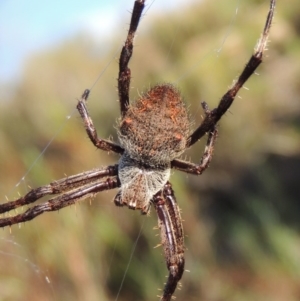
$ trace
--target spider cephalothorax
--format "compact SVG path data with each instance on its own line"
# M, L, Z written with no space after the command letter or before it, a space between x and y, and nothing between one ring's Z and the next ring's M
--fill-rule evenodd
M121 190L118 194L115 200L117 205L123 205L127 204L129 208L140 209L146 214L149 208L150 202L154 195L162 189L169 179L171 166L171 161L178 157L184 152L190 132L188 115L185 105L179 92L175 87L169 84L163 84L155 86L147 92L142 95L139 99L128 107L126 112L120 122L120 129L118 133L119 140L121 145L124 149L124 153L119 162L119 177L121 184Z
M169 180L171 167L190 174L199 175L207 168L211 160L215 141L217 136L216 124L226 112L240 89L260 64L266 47L275 7L275 0L271 0L270 8L262 35L255 49L254 53L237 79L232 86L222 97L217 107L211 111L203 101L204 117L202 123L191 133L187 110L179 92L174 86L167 84L156 85L134 102L129 102L129 92L131 73L128 64L133 52L133 41L145 4L145 0L136 0L134 6L129 30L125 44L122 49L119 62L118 88L121 114L118 133L120 145L108 140L100 139L87 110L86 103L90 90L85 90L77 106L88 135L94 145L102 150L115 152L121 156L118 164L96 169L65 178L35 189L30 190L27 194L14 201L5 203L0 205L0 213L4 213L21 206L30 204L47 195L54 195L51 199L44 203L33 206L22 213L0 219L0 227L28 221L47 211L54 211L73 204L79 200L95 195L101 191L116 188L120 189L115 198L115 204L119 206L127 206L132 209L139 209L146 214L152 204L157 214L163 248L169 275L160 300L167 301L171 299L184 270L184 238L181 217L173 189ZM177 159L181 154L205 135L207 133L207 141L204 153L199 163L193 163Z

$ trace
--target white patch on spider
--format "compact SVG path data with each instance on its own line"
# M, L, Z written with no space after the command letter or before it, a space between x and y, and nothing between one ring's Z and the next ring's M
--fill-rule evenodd
M131 208L137 209L141 209L145 212L148 210L152 197L164 187L170 176L170 166L158 167L146 167L139 165L136 161L132 159L125 153L121 158L119 164L119 168L118 173L121 184L121 202L127 205Z

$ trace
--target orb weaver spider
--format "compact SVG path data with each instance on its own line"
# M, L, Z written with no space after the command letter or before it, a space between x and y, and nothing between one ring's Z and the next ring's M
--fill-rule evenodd
M86 104L90 91L86 89L78 102L77 107L88 135L93 144L99 149L116 153L121 156L118 164L85 172L58 180L44 186L31 190L25 195L14 201L8 202L0 205L0 213L5 213L24 205L28 205L47 195L56 195L46 202L36 205L17 215L0 218L0 228L28 221L47 211L54 211L73 204L78 201L93 196L103 190L119 188L114 201L117 206L126 206L131 209L140 209L143 215L148 213L152 205L157 214L164 254L169 274L160 300L166 301L171 299L184 271L184 237L181 217L172 186L169 181L171 168L191 174L198 175L203 173L211 161L215 142L217 137L217 123L230 107L240 89L261 63L266 46L275 8L275 0L271 0L270 8L262 35L258 42L254 52L238 78L229 90L224 94L216 108L210 110L206 103L202 101L202 107L205 115L201 124L192 132L188 112L178 89L170 84L158 84L142 94L135 102L129 102L129 93L131 74L128 65L133 52L133 41L145 4L145 0L136 0L134 6L127 38L121 52L119 63L118 88L121 114L121 118L118 124L118 134L119 144L99 138L88 112ZM179 159L186 149L190 147L206 134L208 138L204 152L199 164L189 162Z

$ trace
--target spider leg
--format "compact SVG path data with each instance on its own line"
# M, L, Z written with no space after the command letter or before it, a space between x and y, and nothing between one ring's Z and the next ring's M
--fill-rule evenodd
M164 254L169 272L167 283L165 285L163 293L160 300L165 301L171 300L173 294L176 288L178 283L182 276L184 271L184 236L179 207L178 207L174 193L171 185L168 181L163 188L162 193L160 192L153 197L153 203L158 216L158 221L161 234L163 249L164 247Z
M145 5L145 0L136 0L134 6L133 10L129 29L125 44L122 49L119 61L119 66L118 87L120 103L120 108L122 117L124 116L128 108L129 102L129 91L131 75L131 71L128 67L128 64L133 52L133 39L139 23L141 15Z
M12 217L4 218L0 219L0 227L2 227L29 220L45 211L51 211L60 209L71 204L80 199L87 197L100 191L117 187L115 182L119 183L118 179L117 179L118 165L114 165L82 173L55 181L47 185L31 190L24 196L14 201L3 204L0 204L0 213L4 213L25 205L32 203L47 195L57 195L46 203L38 205L29 209L25 213ZM112 177L105 180L102 179L105 177ZM61 200L61 206L58 204ZM49 208L58 208L50 210ZM36 212L40 212L36 216Z
M171 162L171 167L184 172L192 174L199 175L203 173L208 167L211 161L213 154L214 146L217 136L218 132L216 128L214 128L208 132L208 137L205 149L202 157L200 161L200 164L197 164L189 162L182 160L176 159Z
M124 149L120 146L115 143L108 140L102 139L98 137L97 132L95 128L92 120L90 116L89 115L88 110L86 106L86 104L90 91L86 89L79 100L77 106L77 108L80 114L82 119L83 119L85 128L88 135L93 144L98 148L107 151L112 151L116 153L121 154L124 152Z
M215 127L217 123L230 107L235 97L240 89L261 63L263 58L263 54L266 49L270 29L274 13L275 7L275 0L271 0L270 4L270 8L265 25L261 38L260 38L253 54L243 70L239 76L237 80L227 92L223 96L220 101L218 106L207 114L205 118L201 124L190 136L187 143L187 147L191 146L213 128Z

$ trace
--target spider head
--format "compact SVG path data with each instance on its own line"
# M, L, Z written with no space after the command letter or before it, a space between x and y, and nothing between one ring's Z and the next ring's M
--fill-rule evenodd
M154 195L162 189L170 177L170 166L156 166L158 167L145 166L134 160L126 153L124 153L119 161L118 170L118 174L121 184L121 189L116 196L114 201L116 205L121 206L127 205L131 209L140 209L144 215L149 212L150 202Z

